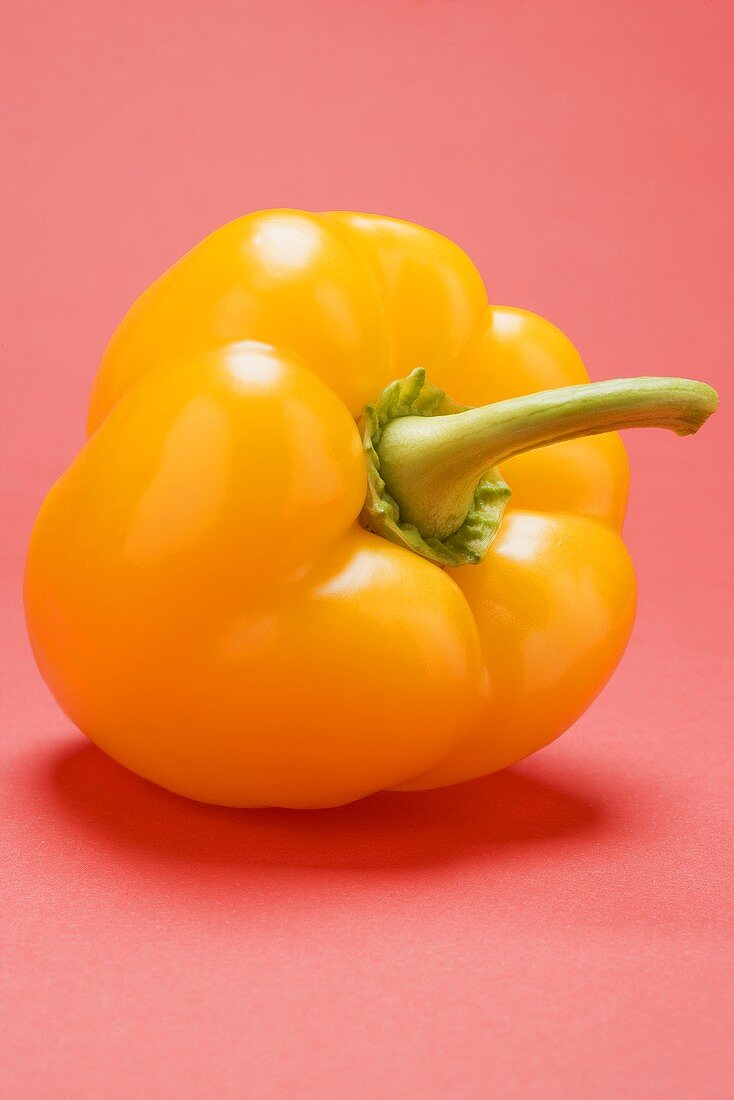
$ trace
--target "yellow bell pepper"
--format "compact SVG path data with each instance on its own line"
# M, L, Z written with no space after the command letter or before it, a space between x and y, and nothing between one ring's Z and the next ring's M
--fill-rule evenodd
M155 282L133 306L109 343L93 387L88 442L44 501L30 544L25 593L29 632L40 670L65 713L102 749L140 775L191 798L234 806L329 807L384 789L412 790L463 781L503 767L548 744L580 716L611 674L627 642L634 616L635 575L619 533L629 484L625 451L614 429L650 424L693 433L716 407L716 393L701 383L670 379L631 379L592 384L572 343L550 323L524 310L489 306L480 273L460 249L435 232L401 221L371 215L277 210L245 216L214 232Z

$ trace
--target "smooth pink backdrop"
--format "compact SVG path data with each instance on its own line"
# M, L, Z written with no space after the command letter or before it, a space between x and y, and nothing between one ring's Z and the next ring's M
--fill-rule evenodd
M5 1017L0 1092L17 1100L188 1100L192 1098L722 1098L732 1096L731 767L732 599L732 276L731 6L724 2L357 0L13 2L6 4L2 77L5 224L2 252L2 757ZM413 796L384 795L329 813L231 812L189 804L132 777L86 744L54 705L34 668L24 636L19 591L25 544L39 500L81 443L87 390L107 336L137 292L203 234L243 211L277 205L375 210L430 224L464 245L483 271L492 300L526 306L554 319L579 344L594 378L635 373L693 374L720 386L725 408L695 441L652 432L628 435L634 474L627 537L637 564L641 593L638 623L623 666L601 699L561 742L509 772L454 789Z

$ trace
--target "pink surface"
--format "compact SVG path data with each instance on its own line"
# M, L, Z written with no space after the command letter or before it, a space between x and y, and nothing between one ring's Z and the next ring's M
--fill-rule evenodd
M731 787L732 488L731 282L725 259L731 235L732 158L725 125L731 94L731 8L723 2L515 2L380 0L109 4L13 2L5 10L3 192L9 211L2 256L2 692L5 1014L0 1093L15 1098L128 1098L729 1097L732 1088ZM58 711L35 671L23 633L19 588L25 544L41 496L80 444L90 379L109 332L135 294L200 236L242 211L274 205L364 209L403 216L438 228L466 247L485 274L492 300L530 307L556 321L578 343L594 377L641 373L692 373L720 386L725 407L695 441L652 432L628 436L634 479L627 532L642 590L638 624L622 668L600 700L562 741L514 770L463 787L415 796L384 795L344 809L318 813L230 812L185 803L132 777L86 744Z

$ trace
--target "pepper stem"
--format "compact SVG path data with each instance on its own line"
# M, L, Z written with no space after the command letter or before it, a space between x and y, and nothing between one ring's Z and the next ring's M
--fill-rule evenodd
M719 404L715 390L703 383L686 379L643 377L619 379L554 389L459 412L440 415L403 415L385 424L376 447L380 475L391 498L398 504L401 523L415 526L424 539L445 539L459 529L468 515L480 479L491 468L525 451L584 436L644 426L667 428L682 436L696 432Z

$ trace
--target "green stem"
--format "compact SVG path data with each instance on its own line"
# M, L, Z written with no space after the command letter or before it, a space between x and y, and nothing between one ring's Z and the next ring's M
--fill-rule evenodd
M385 424L377 448L380 474L389 493L399 506L401 521L415 526L424 538L446 539L462 525L469 511L477 484L487 470L525 451L580 437L635 427L663 427L682 435L695 433L718 405L716 392L706 384L684 379L645 377L586 384L545 391L462 412L433 416L405 415Z

